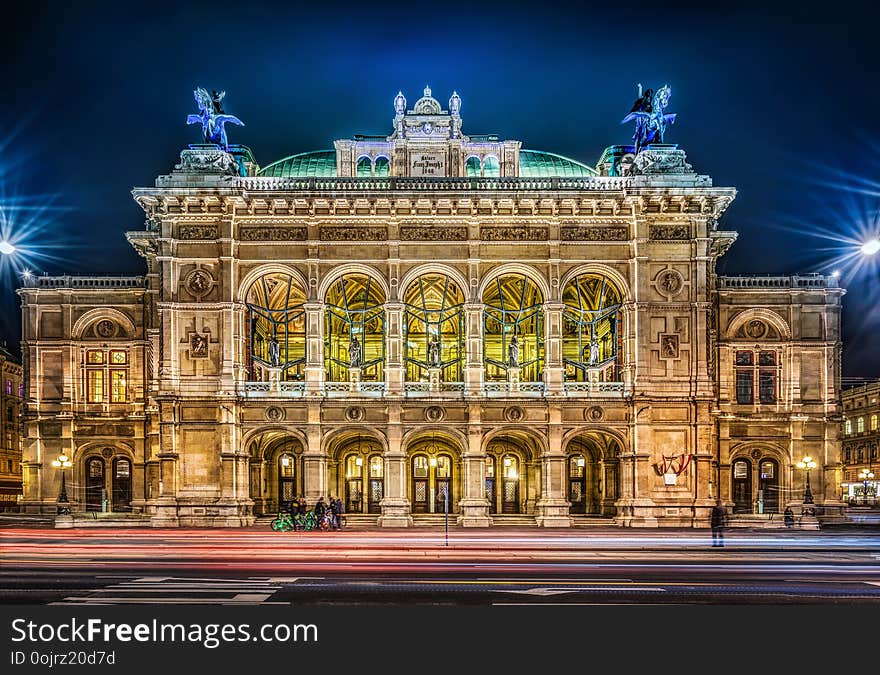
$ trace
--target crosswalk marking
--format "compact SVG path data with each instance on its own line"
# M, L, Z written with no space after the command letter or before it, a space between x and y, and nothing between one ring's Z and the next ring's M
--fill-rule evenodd
M235 605L254 604L291 604L268 601L276 592L282 589L281 583L272 583L272 579L261 578L239 579L195 578L159 576L153 577L128 578L98 589L88 591L82 596L68 596L61 601L50 604L62 605L155 604L231 604ZM296 582L299 578L292 577L283 579L287 583Z

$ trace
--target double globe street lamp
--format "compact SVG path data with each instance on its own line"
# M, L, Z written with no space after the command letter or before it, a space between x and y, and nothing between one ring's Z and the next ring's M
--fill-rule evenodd
M813 496L811 491L810 480L810 471L817 466L816 462L809 456L805 456L796 466L800 469L804 469L806 478L804 495L803 504L814 504Z
M69 506L69 502L66 490L65 469L71 467L72 463L69 459L66 454L62 453L57 459L52 461L53 467L62 469L62 477L60 493L58 498L57 511L57 515L70 515L71 511Z

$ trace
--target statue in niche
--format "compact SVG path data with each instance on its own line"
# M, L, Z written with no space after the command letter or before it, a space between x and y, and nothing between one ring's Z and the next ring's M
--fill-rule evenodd
M655 93L650 87L642 94L642 85L638 84L639 95L634 104L630 113L622 120L621 124L636 121L636 128L633 137L636 155L650 143L664 143L664 138L666 127L675 121L676 114L666 114L665 110L671 96L671 88L666 84Z
M199 87L194 92L194 96L200 111L200 114L190 114L187 118L187 124L201 124L205 143L219 145L224 151L228 151L228 143L224 124L229 123L244 126L244 123L235 116L222 113L221 99L225 96L225 92L209 94L204 88Z
M203 358L208 356L208 337L197 333L192 333L190 340L190 356L196 358Z
M268 352L269 350L269 359L272 366L276 367L280 366L280 345L274 334L269 343Z
M593 338L590 345L589 350L589 365L593 366L599 364L600 354L599 345L597 340Z
M516 335L514 335L508 347L507 357L508 359L508 367L514 368L519 366L519 344Z
M430 366L435 368L440 366L440 344L436 336L433 336L428 346L428 362Z
M357 368L361 366L362 358L361 346L356 336L352 336L350 342L348 350L349 352L349 363L350 367Z

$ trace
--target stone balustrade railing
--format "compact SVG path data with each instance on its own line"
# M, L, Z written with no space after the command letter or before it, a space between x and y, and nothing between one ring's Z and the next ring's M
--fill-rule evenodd
M361 192L384 192L401 191L423 192L427 191L444 192L474 191L479 192L514 191L554 191L561 190L584 191L617 191L633 187L633 178L621 177L558 178L436 178L429 179L408 177L370 178L343 178L327 177L297 178L263 177L256 176L236 178L238 187L253 191Z
M820 274L809 274L805 275L779 276L764 275L746 276L721 276L717 278L719 288L724 289L761 289L765 288L772 289L784 289L835 288L839 287L838 278L833 276L828 276Z
M77 289L140 288L147 288L147 279L143 276L73 276L69 275L55 276L48 276L26 275L22 277L22 285L27 288L73 288Z

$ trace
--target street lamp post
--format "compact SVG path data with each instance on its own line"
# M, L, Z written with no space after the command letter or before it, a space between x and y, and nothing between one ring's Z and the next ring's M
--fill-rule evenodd
M73 465L69 460L66 454L62 453L57 459L52 461L53 467L62 469L62 479L60 493L57 502L57 515L70 515L71 511L69 506L69 502L66 490L66 484L65 469L69 468Z
M817 466L811 457L807 456L795 465L799 468L805 470L806 481L805 486L805 490L803 504L814 504L810 483L810 471Z
M862 469L858 477L863 481L863 501L865 505L867 505L868 497L868 484L870 479L873 479L875 474L871 470L867 469Z

